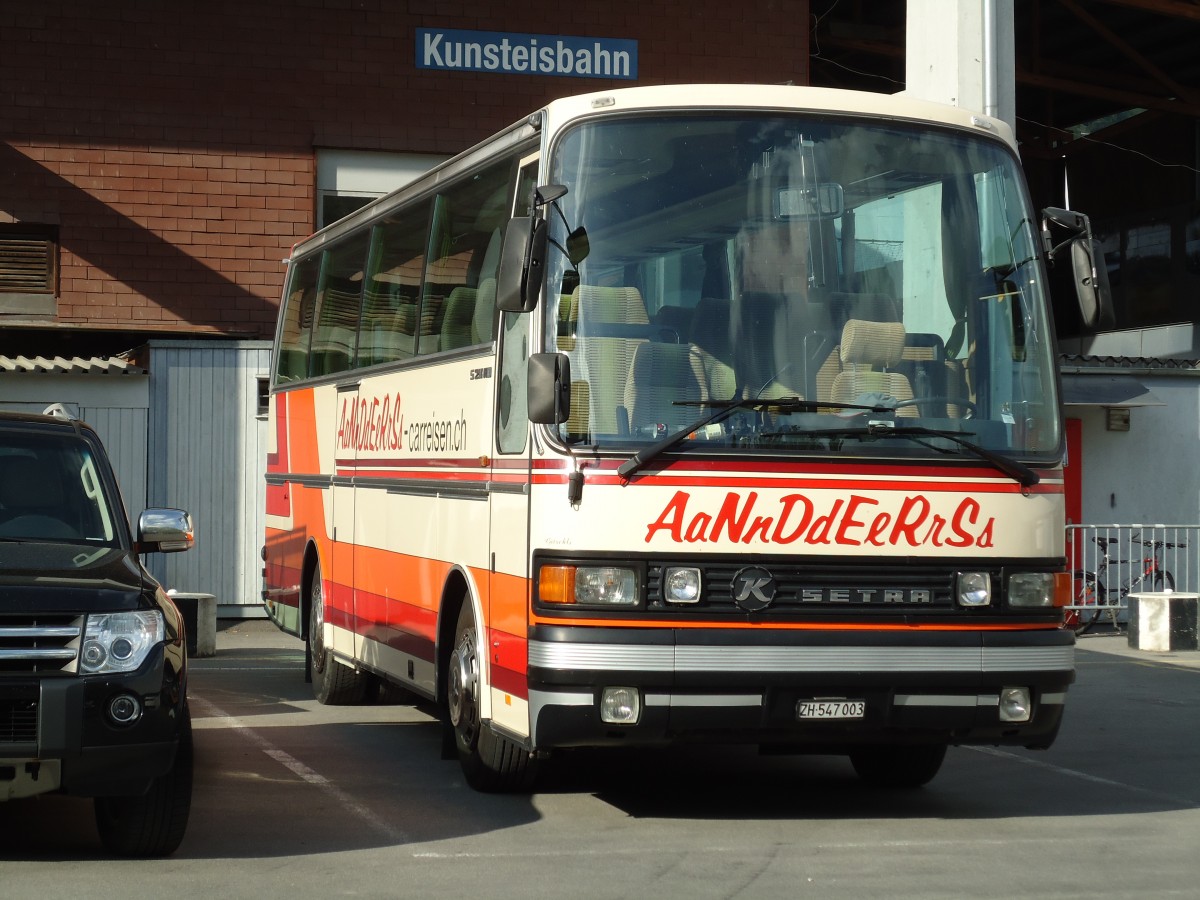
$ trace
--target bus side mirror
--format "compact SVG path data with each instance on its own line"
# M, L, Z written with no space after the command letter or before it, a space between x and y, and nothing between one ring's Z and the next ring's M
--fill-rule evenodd
M1090 236L1075 238L1070 246L1073 279L1082 323L1087 330L1094 331L1114 328L1115 316L1107 270L1102 250Z
M536 353L530 355L528 363L528 415L531 423L557 425L566 421L570 415L571 385L570 362L565 353Z
M497 281L496 305L502 311L520 313L528 312L536 307L543 280L548 232L546 222L542 219L534 217L515 217L509 221L504 238Z
M1044 249L1051 263L1064 247L1069 248L1072 278L1082 325L1088 331L1096 331L1115 326L1115 316L1107 270L1102 250L1092 236L1089 219L1086 215L1069 210L1051 207L1043 210L1042 232ZM1051 224L1066 229L1072 234L1066 241L1056 245L1052 241L1050 229Z

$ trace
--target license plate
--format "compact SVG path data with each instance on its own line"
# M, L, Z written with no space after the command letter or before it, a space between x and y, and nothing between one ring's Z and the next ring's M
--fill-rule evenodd
M865 714L865 700L834 699L832 700L802 700L797 702L797 718L801 720L818 719L856 719L863 718Z

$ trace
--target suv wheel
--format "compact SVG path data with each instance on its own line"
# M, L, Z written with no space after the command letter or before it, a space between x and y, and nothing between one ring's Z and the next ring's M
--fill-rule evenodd
M154 781L145 795L130 797L99 797L95 799L95 819L102 843L112 853L127 856L165 856L175 851L181 842L185 832L190 811L193 779L193 747L190 714L185 704L183 721L175 760L171 769Z

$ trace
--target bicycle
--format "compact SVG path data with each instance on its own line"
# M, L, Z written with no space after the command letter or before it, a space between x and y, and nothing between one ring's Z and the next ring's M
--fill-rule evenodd
M1083 635L1107 615L1115 631L1120 631L1119 614L1124 607L1123 602L1129 594L1147 585L1151 585L1154 591L1174 590L1175 582L1172 573L1163 566L1158 557L1164 548L1185 548L1187 544L1153 539L1145 540L1134 534L1130 541L1150 548L1149 554L1141 559L1141 570L1113 589L1108 586L1109 568L1132 564L1135 560L1113 559L1109 553L1109 546L1118 543L1118 539L1104 536L1096 536L1092 538L1099 548L1102 555L1095 571L1078 570L1073 573L1073 580L1078 585L1072 608L1068 612L1066 624L1073 629L1076 635Z

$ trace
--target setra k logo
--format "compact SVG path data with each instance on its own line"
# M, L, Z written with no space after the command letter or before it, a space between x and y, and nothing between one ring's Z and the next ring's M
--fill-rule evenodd
M777 587L775 580L769 571L760 567L747 567L738 571L733 577L731 585L732 598L739 607L747 611L754 612L763 610L773 602Z

